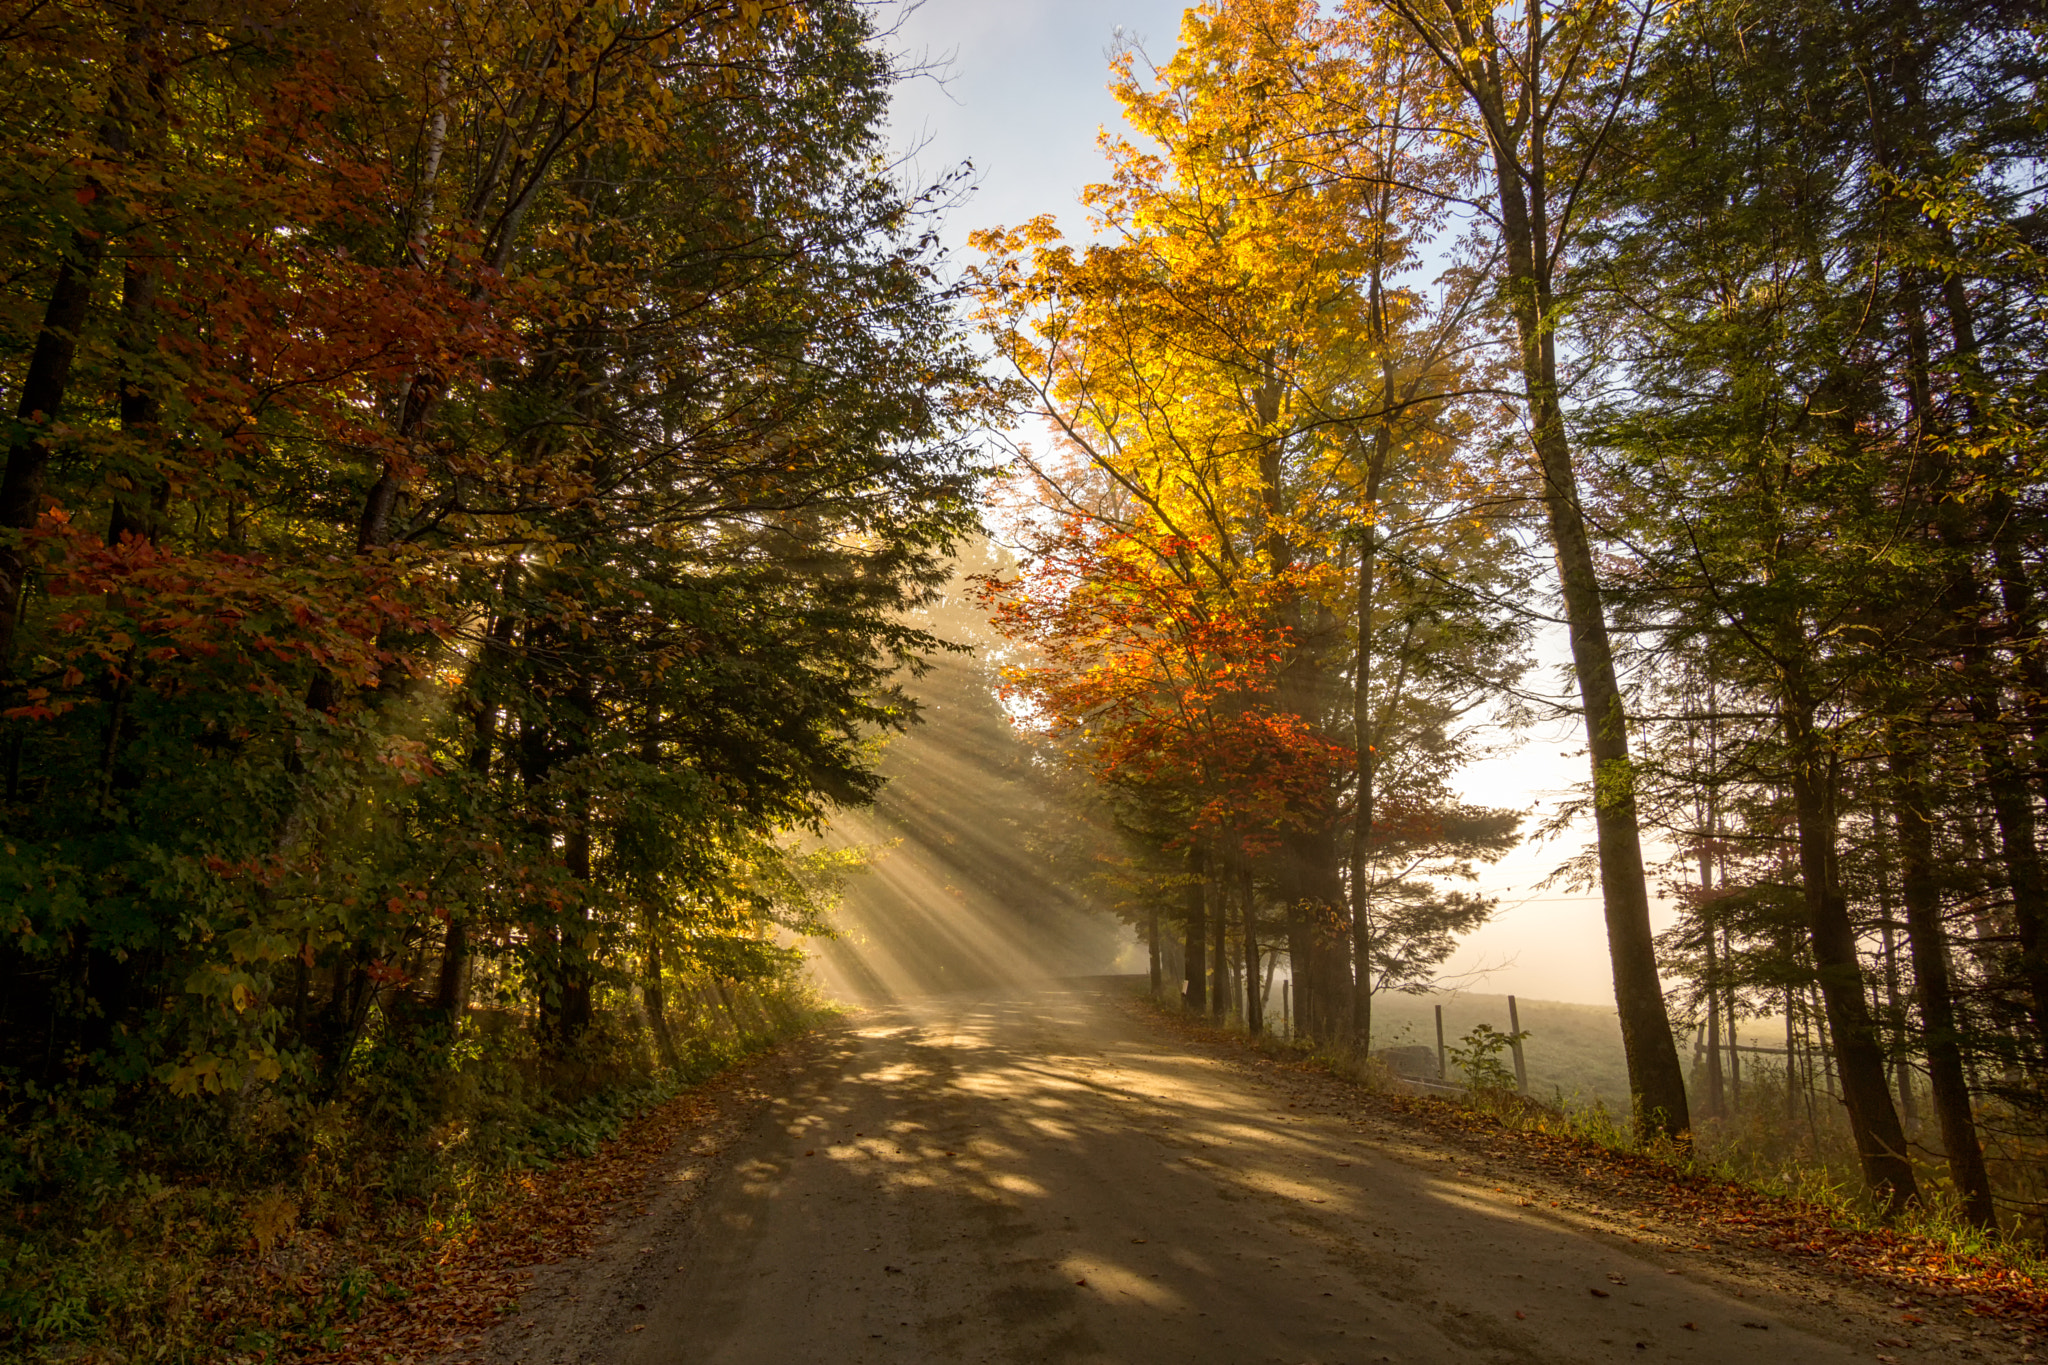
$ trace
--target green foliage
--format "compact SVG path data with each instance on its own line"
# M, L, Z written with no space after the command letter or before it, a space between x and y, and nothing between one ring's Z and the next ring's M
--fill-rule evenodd
M837 868L797 842L880 788L872 739L914 718L892 680L938 644L909 618L972 520L976 470L962 435L980 409L980 380L936 279L928 207L887 169L881 121L892 76L861 6L585 5L309 6L225 42L207 17L153 1L118 26L89 4L45 5L0 30L0 370L20 417L5 426L8 501L0 519L0 1190L31 1201L107 1186L157 1162L228 1173L313 1144L332 1106L409 1143L469 1111L484 1126L578 1088L601 1012L687 981L774 984L827 921ZM531 126L561 131L529 154L503 154ZM596 1129L566 1117L533 1150Z
M1528 1032L1511 1033L1495 1029L1491 1024L1481 1022L1462 1037L1461 1044L1447 1049L1450 1061L1464 1075L1467 1086L1475 1092L1487 1093L1513 1091L1517 1088L1515 1073L1502 1059L1502 1055L1530 1036Z
M807 1024L816 1010L797 990L785 988L727 991L725 1005L700 1009L678 1042L679 1070L656 1067L644 1031L624 1017L601 1014L573 1058L478 1044L488 1024L473 1019L453 1055L390 1052L367 1063L363 1096L287 1114L273 1101L250 1104L233 1133L208 1126L191 1104L162 1104L143 1159L125 1151L102 1168L96 1185L67 1187L61 1199L14 1206L0 1225L0 1360L41 1360L89 1349L98 1359L210 1362L231 1350L254 1354L340 1341L333 1334L376 1300L402 1296L417 1267L472 1233L525 1174L592 1153L633 1117ZM379 1100L385 1087L404 1091L403 1099ZM363 1100L383 1106L367 1122Z

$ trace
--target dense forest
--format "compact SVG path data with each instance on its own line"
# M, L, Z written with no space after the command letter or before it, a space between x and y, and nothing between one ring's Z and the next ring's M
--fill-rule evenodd
M1732 1123L1748 1055L1749 1104L1796 1118L1819 1078L1871 1200L1893 1211L1937 1195L1983 1226L2033 1209L2048 1096L2048 887L2041 833L2048 736L2041 441L2048 284L2041 154L2048 145L2048 30L2028 7L1986 3L1567 5L1233 0L1190 11L1171 56L1126 47L1112 74L1132 137L1104 134L1108 178L1087 190L1090 237L1070 243L1050 215L977 236L976 315L1048 435L1020 449L1001 507L1025 559L984 588L1004 632L1030 650L1006 674L1016 714L1067 749L1151 858L1153 964L1178 956L1185 1004L1266 1024L1266 960L1286 956L1300 1026L1324 1045L1371 1046L1375 994L1422 984L1494 905L1459 886L1522 835L1524 813L1460 799L1456 771L1513 725L1565 707L1530 670L1544 638L1565 642L1592 781L1554 824L1591 823L1595 845L1567 871L1601 888L1637 1132L1674 1141ZM1784 1047L1766 1061L1738 1025L1768 1015L1784 1023ZM1681 924L1653 937L1650 876L1682 901ZM1993 1191L1987 1144L2009 1179Z
M666 1021L671 1002L765 1016L830 902L828 864L790 839L876 791L875 740L914 714L894 680L936 642L904 614L944 577L947 551L975 519L968 430L984 387L933 274L928 201L893 177L880 139L892 70L858 4L23 4L0 9L1 362L10 419L0 505L0 896L0 1184L27 1201L116 1200L134 1180L307 1162L322 1146L445 1145L474 1092L539 1098L621 1065L622 1016L670 1073L691 1069Z
M1872 1208L2038 1232L2048 1131L2048 362L2048 25L2026 4L1381 0L1220 0L1189 10L1172 53L1121 46L1109 77L1124 114L1081 233L1044 216L975 233L964 263L938 245L961 180L908 181L884 123L904 62L863 0L22 1L0 5L0 785L0 1347L40 1348L130 1305L174 1355L166 1316L200 1280L116 1272L110 1227L189 1253L405 1203L435 1229L482 1185L805 1018L803 965L853 870L853 932L818 951L857 995L1058 973L1110 956L1096 906L1134 926L1159 996L1270 1033L1282 968L1294 1038L1330 1053L1370 1053L1376 996L1419 992L1496 905L1470 881L1525 837L1591 825L1595 842L1564 873L1602 892L1635 1139L1668 1147L1770 1121L1846 1155ZM1590 780L1552 822L1461 795L1460 770L1560 714L1581 725ZM1553 645L1571 660L1562 693L1535 662ZM1653 935L1652 879L1683 911Z

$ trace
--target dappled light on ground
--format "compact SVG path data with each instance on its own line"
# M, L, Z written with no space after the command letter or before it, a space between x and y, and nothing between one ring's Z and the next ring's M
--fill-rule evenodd
M1768 1305L1711 1288L1640 1249L1593 1237L1507 1193L1476 1186L1452 1164L1394 1157L1330 1114L1299 1108L1143 1023L1124 983L1095 983L928 998L857 1015L771 1109L738 1180L707 1214L720 1226L620 1354L629 1362L941 1361L1528 1361L1748 1359L1761 1321L1775 1346L1809 1360L1854 1359L1853 1353L1798 1329Z

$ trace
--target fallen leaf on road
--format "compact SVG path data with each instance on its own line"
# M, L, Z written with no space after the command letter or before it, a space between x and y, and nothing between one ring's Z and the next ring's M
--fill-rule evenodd
M1590 1288L1589 1292L1592 1296L1600 1298L1606 1298L1611 1296L1608 1291L1597 1288Z

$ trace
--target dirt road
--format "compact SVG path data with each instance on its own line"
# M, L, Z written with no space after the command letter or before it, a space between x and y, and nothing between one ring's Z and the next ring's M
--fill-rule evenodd
M613 1365L796 1365L803 1362L1357 1362L1833 1361L1922 1360L1975 1349L1929 1336L1895 1347L1869 1306L1746 1282L1523 1198L1421 1146L1382 1141L1337 1114L1290 1108L1286 1094L1174 1037L1100 986L949 1000L862 1014L815 1047L707 1181L686 1222L626 1228L613 1251L611 1278L562 1292L553 1323L499 1357Z

